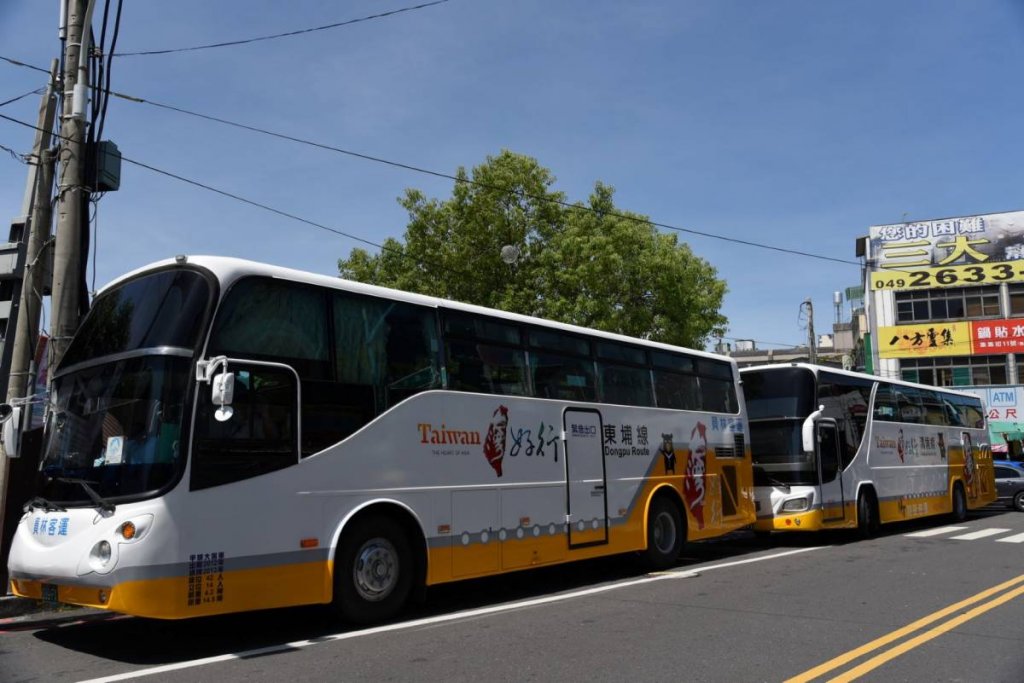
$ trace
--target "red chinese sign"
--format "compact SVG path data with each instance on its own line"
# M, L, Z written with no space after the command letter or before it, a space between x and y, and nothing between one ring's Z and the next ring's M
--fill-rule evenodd
M984 355L1014 353L1024 353L1024 319L1003 319L1005 320L977 321L971 321L971 343L972 355Z

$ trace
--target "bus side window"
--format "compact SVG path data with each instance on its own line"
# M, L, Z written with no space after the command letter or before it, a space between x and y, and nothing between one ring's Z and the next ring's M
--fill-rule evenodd
M529 364L534 396L539 398L591 402L597 399L597 384L590 342L583 338L556 330L529 329L527 335Z
M617 404L639 406L654 406L654 401L650 369L614 364L598 361L598 370L600 381L602 402Z
M639 406L654 406L654 395L650 371L645 350L628 345L609 342L599 342L595 345L598 357L597 366L600 384L601 402Z
M529 351L530 370L533 381L534 395L539 398L544 398L575 401L594 401L596 397L593 361L588 359L542 352Z
M525 353L522 347L521 331L519 327L511 323L453 311L444 311L443 316L445 339L448 388L461 391L524 396L529 394Z
M389 408L416 393L440 386L439 354L434 311L429 308L346 292L336 292L333 296L333 312L335 380L328 382L303 384L303 451L305 455L316 452L345 438Z
M897 400L899 422L919 424L924 422L924 408L917 390L906 387L897 387L895 392Z
M713 412L734 413L738 410L738 403L733 378L732 367L729 363L702 358L697 358L696 363L702 399L702 409Z
M200 385L196 423L195 445L190 487L195 490L229 483L265 474L297 463L296 413L297 388L294 374L290 370L236 364L230 367L235 376L233 415L223 423L216 419L208 385Z
M450 387L455 390L507 395L527 396L526 370L523 351L518 349L460 340L451 340L447 346L448 352L447 365Z
M957 408L946 399L942 399L942 406L946 416L946 423L953 426L966 426L962 421L961 416Z
M877 389L874 401L873 415L875 420L888 422L897 421L896 399L894 395L892 385L885 383L879 383Z

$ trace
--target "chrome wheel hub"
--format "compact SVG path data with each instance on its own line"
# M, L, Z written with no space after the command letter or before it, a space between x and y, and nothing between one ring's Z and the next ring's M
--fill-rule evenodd
M374 538L365 542L357 553L353 569L353 584L361 598L373 602L384 600L396 586L400 570L397 551L391 542L383 538Z

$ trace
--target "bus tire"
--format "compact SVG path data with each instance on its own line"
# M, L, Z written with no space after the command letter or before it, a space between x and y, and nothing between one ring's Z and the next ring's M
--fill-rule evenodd
M1024 512L1024 491L1020 491L1014 496L1012 504L1014 509L1021 512Z
M966 497L962 483L955 482L952 497L951 513L953 521L958 522L962 522L966 519L967 513Z
M879 525L877 506L872 491L861 491L858 496L857 505L857 535L862 539L868 539L873 537L877 532Z
M647 529L647 547L643 554L644 563L652 570L663 570L671 566L678 560L685 542L686 533L682 515L678 506L665 496L657 496L652 501L648 512Z
M343 534L336 553L334 567L334 607L343 618L350 622L363 624L380 622L396 615L410 596L415 570L413 557L408 536L399 524L389 517L375 516L356 520L351 528Z

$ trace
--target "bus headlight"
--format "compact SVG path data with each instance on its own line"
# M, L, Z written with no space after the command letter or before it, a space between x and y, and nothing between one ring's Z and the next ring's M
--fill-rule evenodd
M809 498L805 496L805 497L794 498L784 502L781 508L781 512L803 512L808 510L810 502Z
M112 550L111 545L107 540L102 540L94 545L90 553L90 563L95 571L99 571L107 567L112 558Z

